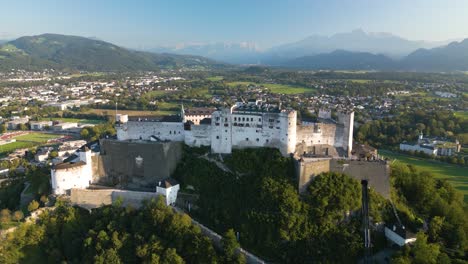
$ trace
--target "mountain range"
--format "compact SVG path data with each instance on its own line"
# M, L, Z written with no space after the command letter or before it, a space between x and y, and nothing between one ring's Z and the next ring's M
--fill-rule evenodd
M313 37L301 41L272 48L266 51L261 51L254 45L249 43L231 44L216 43L208 45L197 44L179 46L175 48L160 48L149 51L138 51L125 48L94 38L51 34L23 37L0 44L0 70L8 70L14 68L33 70L47 68L93 71L119 71L152 70L164 68L196 68L211 69L228 66L223 61L239 64L259 64L270 66L306 69L359 70L416 71L448 72L453 71L468 71L468 39L433 48L436 43L410 41L384 33L366 33L362 31L354 31L350 33L337 34L329 38Z
M243 42L241 43L222 43L192 44L176 45L172 47L154 48L149 51L165 52L179 54L189 54L202 56L225 62L239 64L257 64L280 65L292 59L306 56L310 56L332 52L338 50L344 50L354 52L364 52L376 54L382 54L393 59L400 59L421 48L432 48L448 44L451 41L428 42L430 41L413 41L388 33L367 33L360 29L350 32L340 33L330 36L314 35L298 41L277 46L264 50L259 49L255 44Z
M120 47L104 41L76 36L71 36L55 34L44 34L42 35L21 37L15 40L0 45L0 70L8 70L14 68L19 68L32 70L45 68L64 69L82 70L87 71L119 71L152 70L163 68L198 67L216 67L222 65L212 60L198 56L189 56L170 54L157 54L148 52L136 51Z

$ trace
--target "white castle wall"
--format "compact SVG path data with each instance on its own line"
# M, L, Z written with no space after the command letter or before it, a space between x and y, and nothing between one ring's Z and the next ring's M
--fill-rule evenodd
M125 124L123 124L117 128L117 133L118 139L122 140L135 139L150 140L150 136L155 136L161 140L180 141L184 141L184 131L182 122L159 122L137 121L129 121Z
M212 145L211 144L211 125L205 124L201 125L195 125L191 126L191 130L186 130L184 131L185 143L186 144L193 147L208 146Z
M182 141L191 146L211 146L212 152L230 154L233 148L262 147L277 147L284 156L295 152L297 144L305 144L306 147L316 145L328 145L346 150L350 153L352 146L352 134L353 114L339 113L339 123L332 122L303 125L297 125L297 113L293 110L284 110L280 112L242 111L233 111L234 107L213 112L211 116L211 125L191 125L189 130L184 130L184 122L162 122L130 121L117 127L117 135L119 140L138 139L149 140L151 136L155 136L162 140ZM320 117L331 117L331 111L321 111Z

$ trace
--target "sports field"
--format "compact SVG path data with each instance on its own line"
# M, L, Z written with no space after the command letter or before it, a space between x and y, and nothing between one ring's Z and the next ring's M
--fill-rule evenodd
M4 145L0 145L0 156L3 156L18 149L25 148L29 148L33 147L47 143L48 140L60 137L62 135L43 133L29 133L29 134L17 136L12 138L16 139L16 142L10 143Z
M384 150L379 150L379 154L390 159L394 159L398 162L401 162L413 165L414 166L421 171L427 171L431 172L434 176L438 178L445 179L450 182L453 186L464 194L464 199L468 204L468 168L452 164L444 163L406 155L398 153L388 151Z

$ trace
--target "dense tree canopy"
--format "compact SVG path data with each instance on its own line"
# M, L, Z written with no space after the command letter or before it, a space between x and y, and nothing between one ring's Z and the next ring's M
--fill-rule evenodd
M342 174L326 173L316 177L303 198L299 195L296 184L293 159L283 157L276 149L255 149L237 150L224 160L230 171L223 171L215 164L201 157L190 148L174 175L186 186L191 185L200 196L194 215L219 232L223 232L231 228L240 235L240 241L243 246L268 260L291 263L305 263L326 261L339 262L355 260L360 256L363 244L361 239L359 210L361 203L360 183Z
M43 214L37 224L23 224L0 243L0 263L56 263L60 262L75 263L208 263L229 263L223 252L215 250L210 240L202 234L200 229L192 224L189 216L176 213L164 204L163 199L148 201L139 211L129 207L122 207L118 205L108 206L93 210L91 213L80 209L61 204L52 212Z

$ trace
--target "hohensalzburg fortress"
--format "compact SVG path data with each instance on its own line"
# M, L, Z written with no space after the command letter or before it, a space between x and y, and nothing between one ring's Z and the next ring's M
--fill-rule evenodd
M231 107L218 110L213 110L196 108L185 111L182 106L180 116L158 120L154 120L146 118L141 118L130 120L124 115L117 115L117 134L118 140L180 141L190 146L210 146L213 153L230 154L234 148L260 147L271 147L279 149L283 155L308 153L319 156L349 157L352 149L354 111L340 110L336 113L337 118L333 121L330 110L319 110L317 122L297 122L297 112L292 109L283 109L279 106L268 104L257 100L246 103L237 103Z

